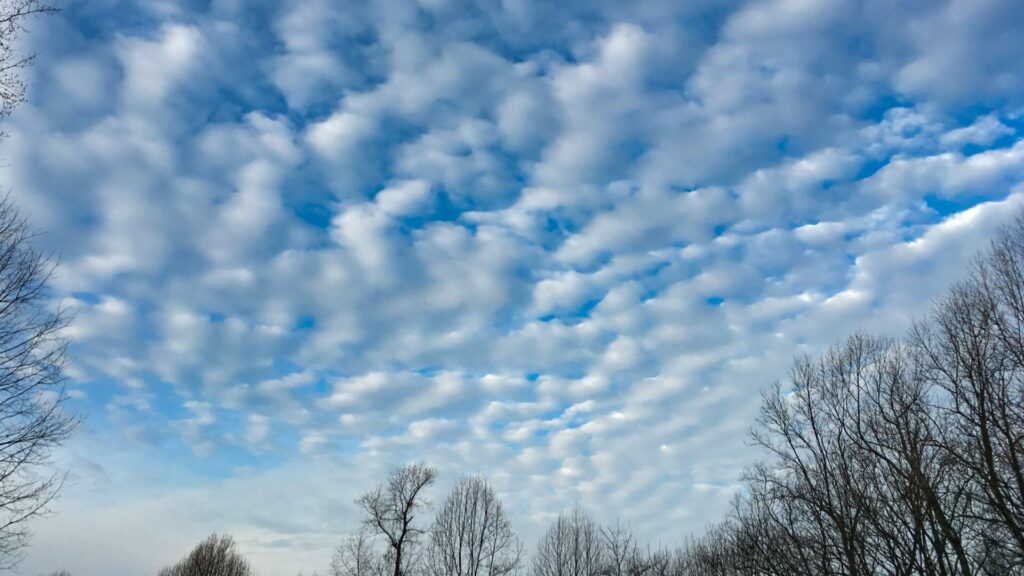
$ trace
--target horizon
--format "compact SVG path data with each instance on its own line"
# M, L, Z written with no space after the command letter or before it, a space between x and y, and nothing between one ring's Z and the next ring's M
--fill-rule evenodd
M18 575L139 576L173 564L209 533L230 534L261 575L325 574L333 550L360 521L354 499L377 484L392 466L423 460L439 470L429 498L436 503L466 473L487 476L529 551L557 514L578 504L603 524L622 520L652 545L676 546L720 518L758 452L748 442L763 390L788 377L794 357L819 354L853 332L900 337L1024 206L1024 13L1010 0L960 0L900 4L823 0L581 2L394 0L376 2L191 0L65 0L59 13L29 20L19 46L36 59L24 72L28 96L2 125L0 182L37 235L32 242L57 261L47 301L70 311L66 409L83 420L54 458L69 477L49 516L37 518Z

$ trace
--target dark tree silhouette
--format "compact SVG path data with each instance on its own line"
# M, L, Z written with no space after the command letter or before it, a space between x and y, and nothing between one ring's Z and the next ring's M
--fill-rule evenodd
M19 552L26 543L28 520L44 512L61 485L63 476L40 474L50 459L51 450L68 437L74 425L73 419L61 410L65 400L63 367L65 359L65 343L59 332L67 324L65 315L48 307L45 290L52 266L29 242L31 232L8 200L0 200L0 566L9 567L21 560Z
M571 511L561 514L543 536L538 544L533 560L533 576L599 576L605 568L605 552L600 528L595 521L577 505Z
M430 504L425 497L424 490L433 483L436 477L436 469L421 463L416 463L393 469L384 484L361 496L356 502L365 513L364 526L383 538L388 547L387 559L392 576L402 576L409 573L416 560L416 548L427 529L416 521L416 515Z
M27 524L30 519L44 512L61 485L62 475L45 475L42 468L50 461L50 450L67 438L73 427L73 420L60 409L66 397L62 386L65 345L59 333L66 324L66 316L48 307L46 285L53 265L31 245L29 227L8 198L0 199L0 569L10 568L18 563L28 535ZM30 15L54 11L52 7L34 0L0 0L0 119L7 117L25 97L26 86L19 72L32 61L33 56L20 54L15 45L26 18Z
M159 572L159 576L255 576L255 572L237 550L234 540L229 536L220 536L213 534L195 547L188 555L175 565L165 568Z
M1011 576L1024 574L1024 215L999 232L988 251L977 257L968 277L952 287L902 341L855 335L816 358L797 358L788 383L778 383L765 393L753 440L766 451L764 460L748 468L745 485L726 520L683 547L669 571L678 576L702 574L748 576L818 575L837 576Z
M16 43L23 29L24 21L28 16L55 12L56 8L49 4L35 0L0 0L0 118L8 116L16 106L24 101L27 87L20 74L21 70L30 64L34 58L33 54L23 54L16 49Z
M384 576L388 573L384 556L379 553L375 546L374 534L365 528L356 535L348 537L336 548L332 558L330 572L331 576Z
M433 576L509 576L519 570L522 554L522 544L516 536L502 504L487 481L479 476L462 478L439 510L431 530L428 554L428 569Z

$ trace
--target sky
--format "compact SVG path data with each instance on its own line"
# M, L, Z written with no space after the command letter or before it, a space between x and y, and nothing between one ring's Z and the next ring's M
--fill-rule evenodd
M29 576L67 568L77 576L143 576L175 561L210 532L230 533L262 575L325 572L332 549L361 520L352 500L400 463L423 460L440 468L435 504L462 473L484 473L496 487L528 548L560 511L578 503L603 523L621 519L653 545L676 545L722 515L757 451L748 444L762 389L785 377L795 356L820 352L855 331L898 337L967 268L971 256L1024 205L1024 13L1015 0L536 1L532 0L61 0L62 13L29 21L22 48L38 55L27 75L30 97L2 127L0 183L38 232L36 244L59 260L52 284L51 304L71 311L67 408L83 420L54 462L70 476L52 515L34 521L32 543L17 574Z

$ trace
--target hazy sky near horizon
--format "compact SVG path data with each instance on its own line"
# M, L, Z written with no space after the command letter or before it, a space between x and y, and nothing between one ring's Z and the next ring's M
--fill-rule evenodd
M38 520L21 575L68 569L76 576L153 575L210 532L229 532L264 576L324 573L332 547L359 521L352 500L397 463L424 459L442 471L434 501L463 473L485 473L497 489L529 546L559 511L578 502L602 521L624 520L651 543L672 545L721 515L754 451L746 443L763 387L784 378L795 354L815 354L856 329L896 337L965 269L970 256L1024 204L1024 14L1016 0L901 1L785 0L750 1L320 0L60 0L61 14L31 20L24 48L39 54L28 74L30 98L2 128L0 182L39 231L38 244L59 257L53 299L77 314L69 329L69 408L85 420L56 458L71 476L53 516Z

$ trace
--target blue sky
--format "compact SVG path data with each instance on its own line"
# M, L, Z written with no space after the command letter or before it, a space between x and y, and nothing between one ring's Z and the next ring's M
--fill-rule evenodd
M39 245L60 257L52 298L77 313L69 329L72 407L85 421L56 459L71 475L54 517L39 520L22 575L67 568L79 576L153 574L211 531L230 532L265 575L325 570L332 547L358 523L352 500L396 463L423 458L443 472L435 499L463 472L489 475L529 545L560 510L579 502L602 521L624 520L652 543L674 544L722 514L753 451L745 442L764 386L785 377L794 355L817 352L855 329L896 336L962 273L971 255L1024 204L1024 14L1013 0L906 1L772 0L745 2L475 0L279 1L66 0L61 15L31 22L24 48L39 54L28 75L31 97L7 122L0 181L39 231Z

